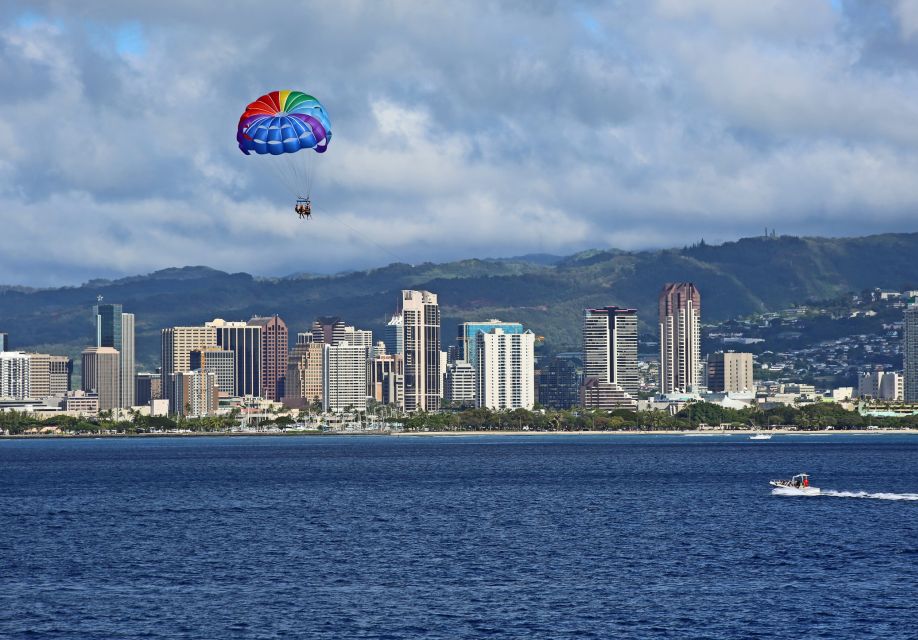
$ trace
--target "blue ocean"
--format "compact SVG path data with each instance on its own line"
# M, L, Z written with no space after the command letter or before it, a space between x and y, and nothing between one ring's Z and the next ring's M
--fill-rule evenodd
M223 437L0 441L0 638L917 638L918 632L918 436L781 436L759 443L738 435L722 437L592 435L505 437ZM814 497L773 496L766 482L806 470L825 495Z

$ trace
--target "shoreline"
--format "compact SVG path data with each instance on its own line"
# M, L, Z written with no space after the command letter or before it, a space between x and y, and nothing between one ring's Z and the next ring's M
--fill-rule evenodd
M700 431L680 430L616 430L602 431L584 430L570 431L475 430L471 431L387 432L344 432L324 433L308 431L292 432L205 432L171 433L103 434L32 434L0 435L0 440L80 440L130 438L195 438L218 437L326 437L336 436L357 437L386 437L405 438L503 436L520 437L549 436L680 436L700 438L738 436L742 439L760 432L747 430ZM833 430L805 431L775 430L764 432L773 436L823 436L846 435L868 436L901 435L918 435L918 429L878 430L837 429Z
M744 430L706 431L702 432L685 430L658 430L650 431L628 430L614 430L604 431L582 430L580 431L441 431L398 433L387 434L398 437L417 437L486 436L499 436L503 435L514 436L561 436L565 435L588 436L607 436L611 435L632 436L681 436L694 437L737 436L753 436L757 431ZM828 431L799 431L779 430L767 431L767 435L780 436L821 436L844 435L918 435L918 429L879 430L837 429Z

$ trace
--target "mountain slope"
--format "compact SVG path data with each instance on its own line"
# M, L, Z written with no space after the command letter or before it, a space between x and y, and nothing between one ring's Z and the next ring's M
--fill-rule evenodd
M218 317L244 320L255 314L281 314L292 333L306 330L317 315L339 315L349 323L379 331L397 306L401 288L424 288L439 294L442 307L444 346L452 342L457 321L494 317L521 321L545 338L551 351L577 347L583 307L616 304L638 308L644 330L654 330L658 289L667 281L694 281L701 289L703 319L714 321L877 286L898 289L918 283L918 234L889 234L857 238L747 238L720 245L699 245L682 249L634 252L595 250L563 258L479 260L412 266L397 263L378 269L327 276L306 275L283 278L256 278L245 273L227 273L203 267L174 268L113 281L95 281L76 287L38 290L14 286L0 287L0 331L8 331L13 348L39 349L76 356L91 341L94 331L91 308L99 294L108 302L119 302L136 316L138 362L146 369L158 364L160 328L168 326L199 323Z

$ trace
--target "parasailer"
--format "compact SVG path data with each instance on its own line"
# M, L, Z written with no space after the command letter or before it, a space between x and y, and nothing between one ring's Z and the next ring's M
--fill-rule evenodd
M267 93L248 105L239 120L237 131L237 140L240 149L245 155L255 154L271 158L271 163L281 180L297 198L294 209L301 219L309 219L312 213L310 196L314 171L314 155L309 150L320 154L326 152L332 136L330 121L323 105L313 96L297 91L286 90Z
M306 218L307 219L311 218L311 201L307 198L305 199L299 198L294 208L295 212L299 215L300 219Z

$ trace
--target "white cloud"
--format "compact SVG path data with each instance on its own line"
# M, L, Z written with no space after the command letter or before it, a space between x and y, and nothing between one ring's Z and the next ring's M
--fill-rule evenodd
M638 248L757 233L765 224L783 231L832 234L915 229L918 123L918 52L909 45L918 25L914 2L868 3L703 0L609 5L582 3L428 5L362 2L284 6L286 19L259 27L245 9L216 11L217 3L81 3L80 11L36 0L27 21L10 8L0 9L0 181L0 283L57 283L193 263L263 274L365 267L386 263L577 250L599 245ZM323 99L334 121L334 139L327 155L316 158L315 219L297 221L288 192L265 169L267 159L240 155L235 142L235 123L245 103L266 90L301 86ZM883 48L860 16L885 12L904 43Z

